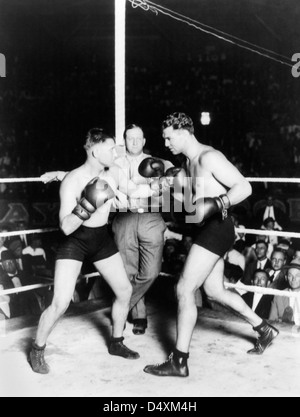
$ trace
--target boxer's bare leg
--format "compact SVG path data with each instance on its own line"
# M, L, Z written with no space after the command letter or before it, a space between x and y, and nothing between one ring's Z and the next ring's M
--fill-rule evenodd
M44 352L48 338L61 317L64 315L72 299L76 284L76 282L81 270L82 262L71 260L58 260L55 267L54 290L54 297L51 305L42 315L38 326L37 335L28 359L31 366L34 372L42 374L48 374L50 370L44 358Z
M119 253L105 260L99 261L94 264L97 270L109 285L115 294L115 298L112 309L113 335L109 348L109 354L116 356L120 356L132 360L139 359L139 354L127 348L123 343L123 334L127 318L129 311L130 301L132 293L132 286L127 276L123 262L120 253Z
M49 336L56 325L68 308L73 296L77 280L81 270L82 263L74 260L58 260L55 267L54 290L54 297L51 305L42 315L39 323L35 344L41 347L46 344Z

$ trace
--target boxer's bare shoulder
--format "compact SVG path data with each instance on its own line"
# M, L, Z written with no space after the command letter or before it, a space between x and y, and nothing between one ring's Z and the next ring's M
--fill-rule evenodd
M67 173L65 177L62 182L62 186L69 185L67 186L73 185L78 186L75 188L79 188L83 187L84 188L87 183L92 180L91 175L88 174L85 169L83 165Z
M198 163L203 169L208 168L215 165L223 162L223 163L227 160L225 156L219 151L215 149L212 147L205 147L201 153L198 158Z

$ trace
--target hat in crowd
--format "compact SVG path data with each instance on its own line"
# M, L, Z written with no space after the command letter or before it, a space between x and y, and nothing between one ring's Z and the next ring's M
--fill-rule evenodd
M9 250L6 250L2 252L0 256L0 261L3 262L5 261L14 259L14 257L13 253Z
M282 268L286 270L292 269L294 268L295 269L299 269L300 271L300 258L295 258L297 259L293 259L291 263L288 265L286 265Z

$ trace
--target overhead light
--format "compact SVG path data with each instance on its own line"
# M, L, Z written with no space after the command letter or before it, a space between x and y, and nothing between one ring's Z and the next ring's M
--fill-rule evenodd
M207 126L211 124L211 114L208 112L202 112L201 115L200 121L203 126Z

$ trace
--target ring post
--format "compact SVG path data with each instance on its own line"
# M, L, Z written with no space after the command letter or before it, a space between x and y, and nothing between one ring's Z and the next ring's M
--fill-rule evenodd
M116 142L119 146L124 144L123 137L123 133L125 129L126 121L126 106L125 99L126 91L125 93L126 83L126 0L115 0L115 118L116 122L115 128Z

